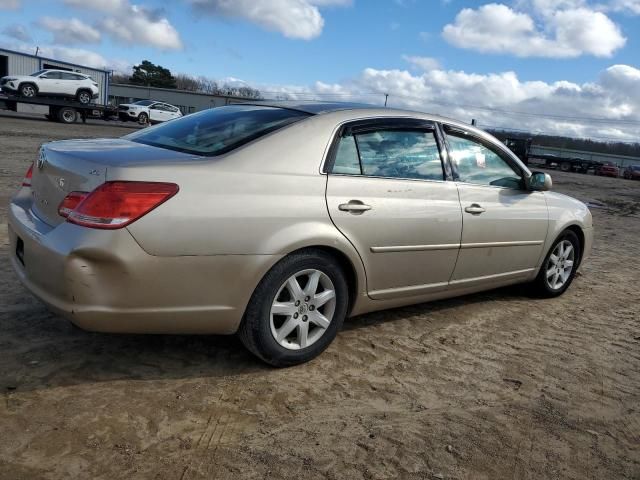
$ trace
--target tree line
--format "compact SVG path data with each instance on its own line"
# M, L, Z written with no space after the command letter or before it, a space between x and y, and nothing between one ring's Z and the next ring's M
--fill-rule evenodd
M203 76L193 76L185 74L172 74L170 70L144 59L139 65L133 66L131 75L114 73L111 78L112 83L144 86L160 88L176 89L205 94L232 96L256 100L264 98L260 91L251 87L226 84L220 84L216 81Z

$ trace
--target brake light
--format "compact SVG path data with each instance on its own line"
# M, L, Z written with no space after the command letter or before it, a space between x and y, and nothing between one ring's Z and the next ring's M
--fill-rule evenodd
M24 178L22 182L22 186L25 187L31 187L32 183L33 168L33 164L31 164L26 173Z
M178 185L171 183L124 181L114 181L104 183L86 196L66 217L69 222L86 227L102 229L114 229L123 228L153 210L176 194L179 189Z
M65 197L61 203L58 208L58 214L66 219L72 211L78 206L78 204L88 196L88 192L74 192L76 191L70 193Z

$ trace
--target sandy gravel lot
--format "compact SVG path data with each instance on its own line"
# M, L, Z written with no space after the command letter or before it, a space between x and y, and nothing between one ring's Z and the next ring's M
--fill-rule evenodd
M183 480L240 478L263 479L299 478L312 479L640 479L640 182L552 172L558 190L608 207L593 209L596 237L593 255L565 296L552 300L531 300L524 286L363 316L350 320L328 351L310 364L284 370L269 369L247 354L234 337L124 336L85 333L52 315L18 283L8 263L6 204L43 141L73 137L120 136L129 130L104 124L68 126L0 114L0 432L0 479L170 479Z

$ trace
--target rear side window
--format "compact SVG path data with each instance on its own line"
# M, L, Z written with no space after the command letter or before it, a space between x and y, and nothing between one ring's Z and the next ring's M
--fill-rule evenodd
M210 109L128 135L124 137L135 142L183 152L210 156L221 155L274 131L309 117L307 113L275 107L242 105L236 105Z
M439 148L433 131L417 130L400 130L395 129L358 133L341 138L337 150L332 173L408 179L437 180L444 180L444 175Z

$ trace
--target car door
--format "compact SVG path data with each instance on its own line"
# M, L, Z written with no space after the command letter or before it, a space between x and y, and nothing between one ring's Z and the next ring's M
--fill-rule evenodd
M50 71L44 73L38 77L38 90L40 94L58 95L62 92L60 92L61 87L60 85L61 79L60 72Z
M154 103L148 107L149 111L149 118L151 122L161 122L165 121L164 113L162 109L162 104L158 103Z
M460 252L452 278L452 284L470 285L476 283L487 283L528 277L534 270L540 260L548 229L548 210L543 192L534 192L526 189L523 170L509 154L490 141L458 128L445 125L444 129L462 209L463 223Z
M180 115L179 111L180 112L178 108L168 104L164 104L164 106L166 110L166 120L170 120L176 118Z
M329 213L334 224L353 244L364 262L369 296L374 299L383 299L418 296L446 289L456 262L462 226L462 216L455 183L447 180L444 147L434 124L422 120L402 119L386 119L356 122L342 126L331 147L325 169L328 174L326 196Z
M79 87L79 83L78 76L72 73L60 72L60 92L58 93L68 96L75 96Z

